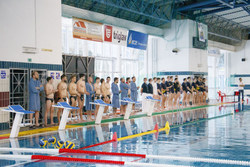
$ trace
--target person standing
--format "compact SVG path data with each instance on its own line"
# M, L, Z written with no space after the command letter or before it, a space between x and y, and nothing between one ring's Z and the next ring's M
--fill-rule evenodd
M85 108L87 112L87 121L91 121L94 120L90 117L92 117L92 111L94 110L94 106L91 104L89 103L91 102L95 101L94 100L95 95L94 86L92 82L93 82L93 79L90 75L88 78L88 82L86 84L86 103Z
M149 79L148 88L148 94L151 94L149 95L153 97L153 91L152 78Z
M100 78L98 77L96 77L96 81L94 85L95 95L95 100L97 100L101 99L101 91ZM97 113L99 109L99 105L96 105L94 115L95 113L95 118L97 115Z
M173 109L173 104L174 96L175 94L173 93L175 93L174 88L173 76L170 76L169 87L169 91L170 91L168 103L169 108Z
M129 88L130 88L128 84L125 83L125 79L123 78L121 78L120 81L121 98L122 101L123 99L128 97L128 92ZM120 112L121 116L124 116L126 111L127 103L125 102L121 102L121 108L120 106L121 111Z
M111 86L111 88L113 95L112 99L113 111L113 116L116 117L117 108L121 107L120 106L119 95L120 92L121 94L121 91L119 91L118 84L119 81L117 77L116 78L115 76L114 81Z
M139 87L137 87L135 81L136 83L136 77L134 76L133 75L132 80L130 84L131 92L131 100L134 100L132 101L137 102L138 92ZM133 104L133 111L135 108L135 104Z
M53 85L53 81L52 77L47 77L47 85L46 83L45 88L46 100L45 98L46 104L46 109L44 118L45 124L45 126L47 126L47 122L48 118L47 118L49 111L50 113L50 124L53 125L54 125L53 118L54 111L54 107L51 106L54 105L54 94L57 90L54 89Z
M187 80L185 77L183 80L182 86L182 90L183 96L182 103L183 107L187 106L187 93L188 91Z
M129 87L128 92L128 97L131 98L131 90L130 85L131 81L130 77L127 77L126 79L126 83Z
M242 96L242 101L244 101L244 90L245 84L243 83L243 79L241 78L239 78L239 82L238 87L239 91L238 102L240 102L240 96Z
M162 98L161 105L163 111L166 107L165 104L166 104L167 96L167 90L166 85L165 81L166 83L164 76L162 79L161 77L161 82L162 80L161 85Z
M146 97L148 93L148 91L147 78L144 78L144 82L141 87L142 102L142 111L145 112L146 110Z
M180 93L180 84L178 80L178 77L176 77L174 81L174 89L175 93L174 98L174 105L173 103L174 107L177 107L177 104L179 107Z
M67 77L64 73L61 77L61 81L58 85L57 87L58 91L58 98L59 98L58 102L66 102L68 97L67 86ZM64 110L59 108L57 114L58 119L58 123L60 123L60 120L61 112Z
M71 106L76 107L77 103L77 97L80 97L80 95L77 90L76 77L76 75L72 75L71 77L71 81L69 85L69 86L68 90L69 88L70 100L69 98L70 104ZM71 114L70 115L71 117L75 117L77 114L77 110L71 110Z
M104 89L106 97L104 102L108 104L110 104L111 98L111 90L110 81L110 77L109 76L106 78L105 89ZM106 106L104 110L104 113L107 113L108 108L110 107Z
M167 76L167 78L165 82L166 90L166 96L165 105L168 109L168 102L170 95L170 86L169 82L170 80L170 76Z
M161 82L160 84L161 80L160 78L157 78L157 90L158 96L157 96L159 101L160 99L161 101L162 93ZM160 104L161 106L160 101L156 103L157 105L157 107L160 111L161 109L161 108Z
M196 82L197 84L197 78L195 77L193 78L192 87L192 106L196 105L197 103L198 98L197 100L198 93L197 86Z
M32 74L32 78L30 79L29 86L29 110L34 111L35 113L35 126L38 127L40 126L38 121L39 121L40 103L40 92L44 90L44 88L40 81L39 80L39 75L37 71L33 71ZM30 114L30 122L32 125L33 115L33 114Z
M157 79L155 76L153 79L153 85L152 83L153 87L153 98L157 98L158 100L158 96L157 85Z
M77 90L80 95L79 97L78 95L78 113L80 117L80 121L83 121L83 116L81 115L83 115L82 111L83 113L84 100L84 96L86 88L85 81L85 76L84 74L80 74L80 78L77 83Z
M191 78L192 77L188 77L187 80L187 91L188 89L187 96L187 106L191 105L190 104L190 100L192 91Z

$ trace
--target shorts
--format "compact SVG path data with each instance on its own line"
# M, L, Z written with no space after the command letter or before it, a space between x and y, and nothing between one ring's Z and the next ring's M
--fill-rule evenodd
M84 94L81 94L80 99L82 102L84 99Z
M50 100L52 104L54 101L54 99L52 98L47 98L46 96L45 101Z
M72 98L76 101L77 100L77 96L70 96L70 105L72 105Z
M95 99L100 99L102 97L99 95L95 95Z
M62 98L59 98L59 100L62 99L65 103L67 101L66 97Z
M104 102L105 98L104 95L103 97L102 95L101 98ZM105 96L108 97L110 100L110 95Z
M175 90L174 93L178 94L176 93L180 92L180 90Z

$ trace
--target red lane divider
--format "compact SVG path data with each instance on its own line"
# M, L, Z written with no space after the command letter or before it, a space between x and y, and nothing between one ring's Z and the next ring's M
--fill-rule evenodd
M78 149L85 149L98 146L101 145L107 144L110 143L118 141L117 140L117 134L115 131L114 134L112 138L112 140L110 140L103 142L99 143L84 147Z
M0 137L0 140L4 139L8 139L10 137L6 136L2 136L4 137Z
M52 156L36 155L32 155L31 158L33 160L53 160L58 161L77 162L88 163L105 164L122 165L126 164L125 163L124 161L120 161L106 160L100 160L90 159L76 158L62 157Z
M70 149L61 149L60 148L59 153L76 153L80 154L79 153L91 155L100 155L115 156L133 157L134 157L146 158L146 155L144 154L123 153L106 152L94 151L77 150Z

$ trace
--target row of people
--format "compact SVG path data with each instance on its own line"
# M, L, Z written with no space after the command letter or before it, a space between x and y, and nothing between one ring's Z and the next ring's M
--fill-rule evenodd
M206 79L201 77L196 77L192 79L191 78L191 77L184 78L182 84L179 83L178 76L177 76L173 80L173 76L169 76L165 79L166 78L158 78L154 77L153 79L150 78L147 84L147 78L144 78L144 82L142 85L141 94L142 92L143 98L148 95L152 95L154 98L162 100L161 101L161 103L158 103L157 107L162 110L164 110L167 108L171 109L176 108L179 103L180 99L184 107L185 106L189 106L190 104L195 105L201 105L206 103L207 94ZM192 103L190 100L192 97ZM182 100L179 98L183 97L182 98Z
M80 121L83 121L83 108L85 103L85 109L87 113L87 121L92 121L92 111L94 111L94 117L97 113L100 106L95 106L90 103L97 99L102 99L104 102L109 104L111 101L111 89L112 91L113 117L117 117L116 116L117 107L121 109L120 115L124 115L127 103L122 102L120 106L120 102L119 97L121 93L121 98L127 97L131 97L132 100L137 101L137 91L140 87L136 87L136 78L132 76L132 82L130 78L125 79L121 77L119 88L118 85L119 79L115 78L113 83L110 86L110 77L106 77L106 81L97 77L95 83L93 83L93 78L89 75L88 80L85 84L85 74L80 75L80 79L76 82L76 75L71 76L69 84L67 84L67 79L66 75L61 75L61 81L58 85L56 90L53 87L53 79L50 77L47 78L47 84L45 85L46 101L46 106L45 119L50 111L50 116L51 124L53 124L53 116L54 110L52 106L54 103L54 101L59 102L66 102L68 97L70 105L79 107L79 110L74 110L70 113L74 116L76 115L80 117ZM60 120L62 109L58 109L57 116L59 122ZM108 107L105 107L104 113L107 113ZM45 125L47 125L47 118L45 120Z
M120 78L120 83L118 87L119 79L114 77L114 82L110 85L110 77L106 77L106 81L97 77L95 83L93 83L93 79L90 75L85 83L85 75L82 74L77 82L76 74L71 76L68 85L67 75L61 75L61 81L55 90L53 86L53 79L50 77L47 78L47 82L44 89L46 96L46 109L44 122L47 127L47 116L50 111L50 116L51 124L54 124L53 120L54 110L52 106L55 102L65 102L68 98L70 105L79 107L79 110L74 110L71 112L72 116L79 116L79 121L83 121L83 109L84 105L87 113L87 121L92 121L92 111L94 111L94 115L96 115L99 108L91 104L95 99L102 99L106 103L111 103L111 94L112 96L113 113L109 116L116 117L117 108L120 108L120 114L124 115L126 111L127 103L123 102L119 100L129 96L133 101L137 101L139 87L136 84L136 77L128 78ZM169 108L175 106L180 99L180 93L183 92L183 105L189 105L190 98L192 94L192 104L201 104L206 98L205 83L205 79L198 78L197 80L195 77L192 83L190 76L180 84L177 76L173 82L173 76L169 76L165 82L165 78L157 78L149 79L149 83L147 83L147 78L145 78L140 90L142 97L142 110L145 109L145 96L152 95L154 98L161 99L161 105L159 102L156 107L160 108L163 110L168 106ZM39 77L37 72L33 72L30 84L30 97L32 97L32 88L37 91L33 92L38 95L40 91L43 91L43 86L38 80ZM37 107L38 101L38 97L31 99L32 107L30 105L30 110L36 111L36 127L39 126L38 121L39 113L37 114L41 106ZM60 120L62 109L59 109L57 113L58 122ZM108 107L107 106L103 112L107 113ZM40 105L40 98L39 103Z

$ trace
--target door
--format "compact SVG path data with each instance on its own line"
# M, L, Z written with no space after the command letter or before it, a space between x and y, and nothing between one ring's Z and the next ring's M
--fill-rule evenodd
M90 75L94 76L95 75L94 71L95 67L95 58L91 57L72 56L69 55L63 55L63 63L62 61L63 67L63 71L66 76L67 76L68 80L72 74L76 74L79 79L79 74L85 74L86 76Z
M28 69L10 69L10 105L21 105L23 108L28 109ZM10 113L10 126L12 125L15 113Z

